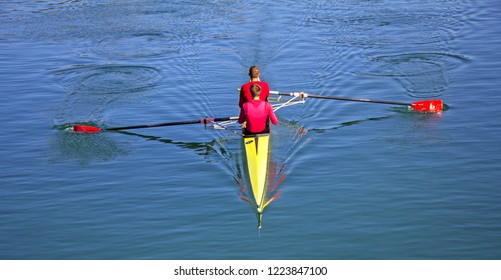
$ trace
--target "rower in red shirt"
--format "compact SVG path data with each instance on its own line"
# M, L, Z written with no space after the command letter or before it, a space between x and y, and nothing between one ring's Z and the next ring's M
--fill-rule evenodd
M274 112L270 103L266 101L260 100L261 89L259 85L255 84L251 85L250 89L253 99L250 101L243 104L241 110L240 115L238 121L241 124L245 122L244 127L244 134L250 134L267 133L270 131L269 126L269 119L274 125L278 125L278 120Z
M242 86L240 92L239 107L242 108L242 105L246 102L250 102L253 98L251 94L250 89L251 85L255 84L259 85L261 89L260 100L267 101L268 101L269 93L269 87L268 83L261 81L260 80L260 71L258 67L254 65L250 67L249 72L250 82L247 83Z

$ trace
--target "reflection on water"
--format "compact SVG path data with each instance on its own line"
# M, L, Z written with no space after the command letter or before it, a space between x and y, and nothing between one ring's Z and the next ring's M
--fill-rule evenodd
M194 151L198 155L202 156L207 162L217 162L220 157L219 155L223 155L228 154L226 150L217 143L221 142L225 139L219 139L213 140L209 142L193 142L177 141L170 139L164 138L159 136L155 136L138 133L127 131L114 131L114 133L120 133L120 134L138 137L145 139L149 141L156 141L167 144L172 144L179 147L184 149L188 149Z
M116 131L121 134L138 137L151 141L156 141L167 144L172 144L180 148L192 150L198 155L202 156L208 163L219 165L224 170L229 172L238 186L237 191L238 197L247 204L255 211L259 228L261 227L262 217L262 213L258 213L256 204L252 194L252 188L247 169L245 151L242 146L242 138L239 132L235 131L217 139L207 142L195 142L177 141L166 138L144 134L126 131ZM287 175L287 163L297 151L300 148L312 139L306 137L308 131L295 123L285 122L285 125L279 126L272 132L269 165L265 189L266 190L263 209L279 198L282 192L281 187Z
M309 130L310 132L321 133L325 133L325 132L338 129L355 125L363 123L369 121L378 121L390 118L389 116L386 116L382 117L378 117L368 118L363 120L359 120L344 122L330 128L324 129L320 129L314 128Z
M106 133L84 134L77 134L71 129L72 125L64 125L56 127L55 134L50 144L51 148L54 153L51 159L51 162L56 163L68 160L73 160L81 165L88 165L97 161L110 161L120 156L124 156L128 154L127 146L112 139Z
M265 208L278 198L281 195L282 191L279 187L287 175L285 171L285 163L278 163L271 158L270 159L268 164L267 177L265 187L265 192L263 198L264 204L260 207L256 204L252 189L252 185L248 173L247 166L244 161L237 163L236 168L237 172L236 177L234 174L234 179L239 187L239 191L238 194L240 199L248 204L256 213L258 227L260 230L262 226L263 212L261 209ZM273 153L274 152L270 151L272 157Z
M231 124L223 127L218 125L210 126L218 129L213 130L219 132L220 137L210 141L201 142L191 141L179 141L159 136L127 131L118 131L114 133L142 138L148 141L154 141L193 151L207 162L211 164L216 164L231 175L237 186L236 191L239 198L251 207L255 213L257 218L258 228L261 228L263 217L256 205L248 172L245 151L242 145L242 139L239 128L233 128ZM288 164L294 159L294 155L302 148L313 140L316 134L369 122L385 120L393 116L382 116L344 122L327 129L307 128L300 125L298 121L286 121L282 120L280 124L274 128L271 134L269 167L267 171L266 190L261 208L264 209L281 196L283 185L290 171ZM77 134L68 129L72 126L68 124L55 127L57 131L53 146L61 155L53 160L57 162L67 158L74 159L81 164L86 165L93 161L106 161L111 160L118 156L126 155L126 147L110 138L108 133L86 134ZM433 124L434 120L439 119L442 114L418 113L401 106L391 110L403 118L398 118L405 120L405 115L415 126L417 119L422 126ZM411 127L412 132L420 131Z
M93 1L0 1L0 63L3 128L2 139L2 184L8 203L0 203L6 222L2 224L0 252L7 257L32 258L226 259L239 258L308 259L499 258L498 227L500 200L498 193L499 167L499 89L499 4L492 1L364 1L356 0L270 1L265 4L255 1ZM247 80L246 71L251 64L261 65L263 78L272 88L386 100L440 96L455 109L441 115L424 115L390 107L310 100L305 105L279 112L281 124L273 131L270 196L264 224L267 233L261 249L250 252L256 240L245 236L254 225L254 208L238 199L251 201L245 177L240 134L217 135L193 133L148 139L108 132L92 135L77 135L64 130L64 124L87 120L104 126L154 122L158 119L193 119L193 115L235 115L237 100L235 89ZM226 205L215 189L235 198ZM159 130L140 130L155 136ZM46 125L54 120L55 130ZM194 198L193 189L201 190ZM298 121L289 124L281 119Z

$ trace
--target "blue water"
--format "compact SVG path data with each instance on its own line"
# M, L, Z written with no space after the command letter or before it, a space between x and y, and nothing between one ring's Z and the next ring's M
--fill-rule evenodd
M0 143L0 259L501 259L501 113L500 106L501 30L500 7L496 0L390 1L240 1L105 1L0 1ZM256 210L245 202L245 187L241 189L243 154L237 126L219 130L198 125L139 129L125 133L107 132L90 135L76 134L68 130L75 122L107 127L191 120L209 116L224 117L238 115L238 87L247 81L247 69L254 64L261 66L262 76L274 90L409 102L442 98L449 108L441 114L422 114L392 105L309 99L304 104L278 110L280 123L272 132L272 171L283 180L276 190L281 195L265 209L262 230L257 230Z

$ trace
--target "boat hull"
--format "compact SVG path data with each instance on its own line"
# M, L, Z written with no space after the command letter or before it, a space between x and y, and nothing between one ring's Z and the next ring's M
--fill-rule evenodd
M268 133L264 134L243 135L243 140L245 148L247 166L252 192L258 213L262 213L262 212L267 204L266 200L268 184L268 176L269 160L270 152L269 154L270 144L269 146L270 135Z

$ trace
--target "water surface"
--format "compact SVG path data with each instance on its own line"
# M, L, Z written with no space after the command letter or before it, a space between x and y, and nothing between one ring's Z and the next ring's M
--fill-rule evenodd
M0 118L2 125L0 157L0 259L499 259L501 222L500 168L501 164L499 92L500 44L499 5L494 1L328 1L316 0L303 3L292 1L182 1L176 4L150 0L130 3L111 1L18 1L0 3ZM441 114L420 114L398 106L312 99L277 112L281 123L272 132L272 171L283 180L277 189L280 195L265 211L262 230L258 232L255 210L245 202L245 193L240 187L243 156L237 127L227 130L216 130L199 125L145 129L124 133L76 134L66 129L76 122L108 127L238 115L238 89L247 79L248 66L260 65L263 79L275 90L410 102L427 99L443 99L449 108Z

